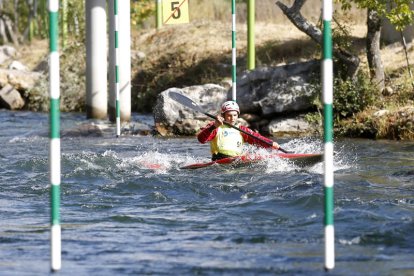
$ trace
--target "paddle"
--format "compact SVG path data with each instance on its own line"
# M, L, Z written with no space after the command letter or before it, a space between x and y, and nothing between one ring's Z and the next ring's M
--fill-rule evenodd
M187 107L204 114L205 115L215 120L217 119L217 117L208 113L201 109L201 107L189 98L181 94L176 92L170 91L169 94L170 98ZM262 138L254 136L254 135L239 128L225 121L223 123L228 126L238 130L239 131L253 138L258 140L271 146L274 144L272 143L262 139ZM279 147L278 151L279 150L285 153L294 153L289 151L288 151Z

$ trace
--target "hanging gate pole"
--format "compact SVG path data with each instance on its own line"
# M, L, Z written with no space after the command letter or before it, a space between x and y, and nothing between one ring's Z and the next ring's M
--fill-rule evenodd
M332 0L323 0L323 49L322 80L323 92L324 114L324 188L325 204L324 208L325 214L324 220L325 234L325 269L330 270L334 268L335 264L335 246L333 209L334 205L334 195L333 188L334 184L333 169L333 86L333 72L332 49L332 33L331 29L332 11Z
M232 0L232 100L236 102L236 5L235 0Z
M59 5L58 0L49 0L49 31L50 39L49 46L50 50L49 61L49 77L50 113L50 119L49 123L50 127L50 140L49 159L50 173L51 195L51 270L54 271L60 270L61 266L61 238L60 215L60 185L61 177L60 134L60 76L58 44L58 13Z
M116 98L115 103L116 123L116 137L119 137L121 134L121 129L120 124L121 126L120 104L119 75L119 62L118 31L119 27L118 6L118 0L114 0L114 27L115 25L114 32L115 30L114 43L115 43L114 48L115 52L114 56L115 62L115 86Z
M247 6L248 14L248 44L248 48L247 69L250 70L254 70L255 68L255 0L248 0Z

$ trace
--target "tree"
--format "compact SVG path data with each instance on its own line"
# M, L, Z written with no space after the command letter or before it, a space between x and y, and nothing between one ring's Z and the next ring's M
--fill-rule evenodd
M382 24L382 18L387 18L395 27L398 31L402 31L406 27L414 22L414 10L411 10L410 5L412 4L412 0L397 0L393 1L385 0L339 0L342 4L342 9L347 10L351 9L351 4L354 3L360 8L367 8L367 27L368 27L366 48L368 63L370 71L371 79L375 80L375 82L381 91L384 87L384 69L381 61L380 48L380 36Z
M14 17L14 14L16 13L16 9L13 9L11 4L8 2L4 3L4 1L0 0L0 44L8 43L11 42L15 44L16 46L18 43L18 34L16 31L17 27L16 26L16 17ZM13 17L15 20L15 21L13 21Z
M338 0L342 4L341 8L349 11L353 3L362 9L367 9L367 24L368 30L366 48L367 56L371 77L381 91L384 86L384 69L381 61L380 48L380 35L382 23L382 18L385 17L395 26L397 30L402 30L414 21L414 11L410 9L410 4L412 4L412 0L395 0L391 6L389 0ZM299 12L306 0L295 0L293 4L290 8L279 1L276 3L293 24L308 35L315 41L320 44L322 40L322 33L320 29L306 20ZM346 50L334 46L334 56L346 66L347 70L346 77L355 78L359 64L359 59Z
M11 1L2 1L0 8L0 43L7 43L11 42L15 44L28 38L29 40L34 37L46 38L48 31L48 27L47 4L47 0L15 0Z
M378 12L368 7L367 12L367 29L366 50L367 58L371 80L375 80L375 84L381 92L385 86L385 77L384 70L381 58L380 50L380 46L381 22L381 18L378 13Z
M396 0L392 1L386 0L338 0L341 2L343 10L349 10L353 2L360 8L364 8L376 11L380 17L386 17L395 27L399 32L414 22L414 11L410 7L414 1L410 0Z
M300 11L306 0L295 0L290 8L283 4L282 2L278 1L276 3L282 11L296 27L305 33L313 40L322 46L322 31L316 26L303 17ZM357 73L360 61L358 57L347 50L342 48L338 45L334 45L333 54L340 64L340 67L344 68L345 78L349 78L354 79Z

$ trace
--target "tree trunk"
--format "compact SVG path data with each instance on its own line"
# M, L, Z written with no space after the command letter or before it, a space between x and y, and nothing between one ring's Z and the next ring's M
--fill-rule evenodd
M6 29L5 24L2 18L0 16L0 44L4 44L8 42L8 38L7 37L5 27Z
M317 27L305 19L300 12L300 10L306 1L307 0L295 0L291 8L289 8L278 0L276 4L294 25L300 30L309 36L313 40L318 44L322 45L322 31ZM333 50L333 54L338 60L341 63L345 66L345 77L353 79L356 75L359 65L360 61L358 57L347 51L334 46Z
M11 42L15 45L18 45L18 40L17 36L14 32L13 22L12 21L8 15L4 14L0 14L0 39L3 43L7 43Z
M367 38L366 45L367 57L371 79L372 79L381 91L384 89L384 71L381 59L380 48L381 19L376 11L368 9L367 24Z
M14 0L14 26L15 30L14 30L17 34L19 31L19 17L18 4L19 0Z
M27 39L30 41L32 41L33 35L33 29L34 11L34 0L26 0L26 4L27 4L29 10L28 21L26 28L23 33L23 38L24 40Z

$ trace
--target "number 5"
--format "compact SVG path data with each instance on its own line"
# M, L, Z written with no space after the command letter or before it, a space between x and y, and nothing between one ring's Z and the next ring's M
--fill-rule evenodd
M173 12L172 16L175 20L176 19L180 18L181 14L181 11L178 5L179 5L179 2L177 1L175 2L171 2L171 9ZM176 14L177 11L177 16Z

